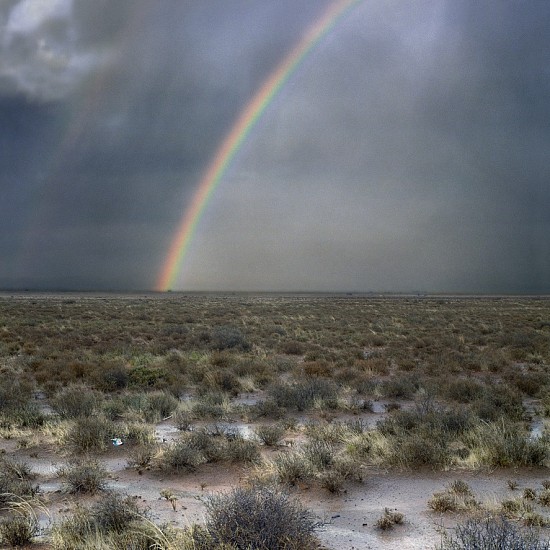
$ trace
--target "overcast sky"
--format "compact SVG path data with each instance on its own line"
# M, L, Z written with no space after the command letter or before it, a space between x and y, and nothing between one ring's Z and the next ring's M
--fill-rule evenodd
M201 218L174 290L307 290L550 293L550 1L515 2L502 0L365 0L350 11L310 53L267 109L235 158ZM273 70L323 12L328 0L0 0L0 288L69 289L153 289L174 232L210 160L243 108Z

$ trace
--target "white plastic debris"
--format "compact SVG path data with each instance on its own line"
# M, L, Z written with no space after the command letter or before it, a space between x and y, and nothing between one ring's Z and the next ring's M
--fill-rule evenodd
M111 440L114 446L120 446L124 443L123 442L121 439L122 438L112 438Z

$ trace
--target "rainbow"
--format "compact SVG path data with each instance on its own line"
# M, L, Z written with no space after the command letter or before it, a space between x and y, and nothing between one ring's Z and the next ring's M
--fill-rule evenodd
M240 114L230 131L221 144L203 176L189 206L184 213L175 233L155 287L156 291L167 291L173 286L203 212L237 152L266 109L306 56L330 31L349 10L362 0L335 0L307 31L301 39L269 76Z

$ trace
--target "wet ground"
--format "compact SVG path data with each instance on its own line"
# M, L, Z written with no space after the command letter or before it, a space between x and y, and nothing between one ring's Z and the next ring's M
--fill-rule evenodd
M315 487L292 488L293 493L323 524L318 534L325 547L341 550L370 549L421 549L434 548L440 540L439 530L452 527L461 517L456 514L440 515L429 510L427 503L434 493L441 491L454 480L459 479L467 482L478 499L489 508L505 498L517 498L527 486L540 490L542 482L550 477L549 470L541 467L517 470L433 472L429 470L403 472L376 470L366 471L363 483L347 483L344 493L334 495ZM246 479L248 471L241 467L216 464L203 465L196 472L178 475L162 473L154 470L129 468L127 463L130 448L126 444L111 447L99 457L109 474L108 489L133 496L156 523L168 523L181 527L204 521L204 500L209 494L228 491ZM27 446L21 449L21 442L16 439L1 439L0 450L7 456L26 463L36 475L36 480L51 517L42 516L42 526L58 520L78 503L89 501L89 497L76 497L66 494L57 472L65 461L63 450L50 445ZM387 532L380 531L375 524L386 507L404 513L404 523ZM156 437L161 445L167 445L178 438L180 433L169 419L156 425ZM359 416L368 426L372 426L386 415L386 402L374 402L372 412ZM235 430L246 438L253 437L254 424L233 422L217 424L222 428ZM545 422L534 414L531 421L531 437L540 437ZM160 496L162 489L170 489L178 498L175 511L170 502ZM513 492L508 485L510 478L517 482L518 488ZM276 451L266 448L263 452L268 456ZM305 417L299 420L305 423L309 419Z

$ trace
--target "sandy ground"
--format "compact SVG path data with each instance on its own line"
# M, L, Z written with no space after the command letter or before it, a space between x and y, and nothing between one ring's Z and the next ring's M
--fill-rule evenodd
M348 483L343 493L335 495L314 487L293 488L292 492L323 524L318 533L323 544L328 548L341 550L370 549L421 549L434 548L441 538L437 531L442 527L451 528L461 517L456 514L440 515L429 510L427 503L434 492L441 491L452 481L458 479L466 481L481 502L491 505L503 499L520 496L524 487L541 488L541 482L550 476L547 468L515 470L434 472L430 470L401 472L373 470L367 471L363 483ZM113 447L100 457L110 475L108 486L112 490L133 496L156 523L169 523L180 527L203 521L205 511L203 501L209 494L227 491L241 483L246 477L246 470L238 467L216 464L203 465L197 472L179 475L169 475L153 470L140 471L127 467L128 446ZM17 440L1 440L0 447L6 455L27 463L37 475L36 480L50 513L50 518L42 517L43 526L58 520L78 503L85 503L91 499L66 495L56 471L65 462L60 449L44 447L18 448ZM396 509L405 515L404 523L384 533L374 526L386 507ZM157 437L164 444L177 437L178 431L168 421L157 425ZM170 488L178 499L175 512L169 501L160 497L160 490ZM506 482L510 479L516 480L520 486L512 492ZM266 449L266 453L276 452Z

